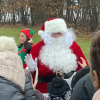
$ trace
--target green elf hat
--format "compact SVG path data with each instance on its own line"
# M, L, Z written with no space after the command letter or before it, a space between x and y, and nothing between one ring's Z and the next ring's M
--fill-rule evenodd
M27 38L32 38L32 37L34 33L35 32L31 30L33 29L27 28L23 29L19 32L21 33L22 32L27 36L29 37Z

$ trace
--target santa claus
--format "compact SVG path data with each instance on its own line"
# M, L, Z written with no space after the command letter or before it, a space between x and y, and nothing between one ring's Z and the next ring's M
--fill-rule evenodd
M82 51L75 41L74 41L76 37L72 29L68 29L64 20L65 19L59 18L52 18L48 20L42 25L41 29L38 33L41 37L43 40L37 43L31 50L31 54L26 56L25 59L25 61L27 65L31 71L35 71L37 67L38 69L38 82L36 86L36 89L40 90L41 93L47 93L47 87L48 83L52 81L52 78L56 77L56 73L60 71L67 74L67 73L71 73L69 72L80 70L81 68L77 62L81 62L80 56L81 57L83 57L86 61L84 54L83 55ZM34 76L35 74L32 75L34 79Z

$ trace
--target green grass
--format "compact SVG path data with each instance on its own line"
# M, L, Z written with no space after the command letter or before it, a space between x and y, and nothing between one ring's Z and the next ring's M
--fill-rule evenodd
M19 38L21 29L24 29L22 28L0 28L0 36L5 36L14 37L17 44L18 46L19 42ZM81 48L88 62L89 62L89 55L91 40L93 39L91 39L77 38L76 41ZM39 34L37 34L39 29L33 28L31 29L35 31L33 32L35 32L33 38L32 37L33 40L34 45L35 44L41 40L40 36L37 35Z
M19 44L19 40L20 32L23 28L0 28L0 36L5 36L14 37L17 44L18 45ZM32 31L33 29L35 33L34 34L33 39L32 37L34 44L35 44L41 40L42 39L38 36L37 32L39 31L36 29L32 28Z
M89 57L90 51L90 47L92 39L87 39L81 38L77 38L76 41L77 43L81 48L89 64Z

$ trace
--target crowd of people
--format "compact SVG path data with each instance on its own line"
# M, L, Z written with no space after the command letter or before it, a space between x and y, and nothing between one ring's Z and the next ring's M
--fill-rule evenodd
M75 41L76 37L74 32L72 28L68 28L64 19L62 18L51 18L46 21L45 21L38 32L38 34L42 39L42 41L41 41L36 44L34 44L32 40L33 34L35 34L33 30L29 28L22 29L20 32L20 43L17 47L17 45L14 38L5 36L0 36L0 89L0 100L99 100L100 96L100 79L99 81L100 73L100 39L100 31L97 32L94 36L91 44L90 51L90 67L80 47Z

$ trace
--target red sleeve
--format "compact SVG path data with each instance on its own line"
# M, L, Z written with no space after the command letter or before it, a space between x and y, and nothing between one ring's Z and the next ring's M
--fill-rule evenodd
M25 69L27 67L26 63L24 63L23 68Z
M41 41L39 42L35 45L33 46L30 52L32 54L32 58L35 60L36 57L37 59L37 65L38 65L38 57L41 49L44 44L44 43L45 42ZM31 72L33 78L33 82L34 84L35 76L36 72ZM37 66L37 67L38 67L38 66Z
M34 45L35 44L30 45L33 47Z
M38 58L39 54L39 53L41 49L44 44L44 43L45 42L41 41L39 42L35 45L33 46L30 52L31 53L34 60L36 59L34 58Z
M76 55L77 59L77 61L81 62L82 63L81 59L80 58L81 56L84 60L85 58L85 60L88 66L88 63L81 49L79 45L74 41L70 48L75 55ZM76 70L76 71L82 69L82 68L78 63L78 66Z

